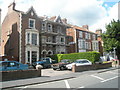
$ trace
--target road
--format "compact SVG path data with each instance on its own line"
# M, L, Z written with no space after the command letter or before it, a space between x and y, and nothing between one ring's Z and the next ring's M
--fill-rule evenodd
M117 88L119 87L118 83L118 79L120 76L119 77L120 72L119 74L118 69L114 70L113 70L100 73L88 74L78 76L80 77L69 79L63 80L51 82L38 84L25 86L19 87L15 87L14 89L16 88L18 90L25 90L29 88L71 88L75 89L84 88Z

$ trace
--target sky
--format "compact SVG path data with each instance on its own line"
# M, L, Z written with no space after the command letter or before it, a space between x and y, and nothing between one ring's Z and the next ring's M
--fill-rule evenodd
M43 16L45 15L49 17L54 16L61 16L61 18L66 18L68 22L68 23L82 27L80 26L85 25L89 25L89 30L95 32L95 30L100 29L102 29L104 33L105 30L106 32L105 26L110 23L110 21L114 19L117 20L118 18L118 4L119 0L0 0L0 7L2 10L2 21L3 21L8 9L8 5L14 1L16 2L16 9L22 11L27 12L30 7L33 6L38 16Z

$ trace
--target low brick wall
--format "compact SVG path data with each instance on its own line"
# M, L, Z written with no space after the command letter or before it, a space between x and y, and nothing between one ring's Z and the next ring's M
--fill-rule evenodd
M72 72L79 72L83 71L92 70L103 69L107 68L112 67L112 63L111 62L109 63L99 64L87 65L83 66L79 66L73 65L72 70Z
M0 81L5 81L19 79L23 79L28 78L37 77L41 76L41 69L36 70L38 69L31 69L29 70L22 70L8 71L1 71L0 73L0 77L1 75Z

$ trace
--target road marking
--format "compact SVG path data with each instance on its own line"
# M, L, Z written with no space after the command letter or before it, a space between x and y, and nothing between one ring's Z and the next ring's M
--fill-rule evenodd
M106 82L116 78L118 78L118 76L114 76L116 77L111 78L101 81L102 82Z
M93 75L91 75L91 76L101 80L105 80L103 78Z
M67 80L64 80L65 83L67 88L70 88L70 86Z
M28 86L26 86L21 89L19 90L22 90L26 88L28 88Z
M114 72L110 71L107 73L118 74L120 74L118 72Z
M77 88L86 88L83 86L79 87Z

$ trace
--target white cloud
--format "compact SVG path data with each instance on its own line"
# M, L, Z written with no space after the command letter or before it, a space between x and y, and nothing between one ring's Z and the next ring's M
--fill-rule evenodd
M115 18L116 16L115 14L114 16L114 11L116 11L116 7L114 4L114 7L110 8L109 11L105 11L107 10L102 6L103 2L102 0L101 1L93 0L16 0L16 9L26 12L32 5L35 8L36 12L39 16L47 15L48 16L60 15L63 18L67 18L69 22L75 25L82 26L84 24L88 24L90 26L90 30L91 30L95 31L97 28L101 28L104 29L105 23L109 22L110 18ZM2 21L7 12L7 8L10 3L14 1L12 0L8 0L7 2L4 0L0 0L0 8L2 8ZM109 16L106 15L109 14Z
M111 20L114 20L112 19L117 20L118 20L118 3L117 3L112 7L110 7L108 12L108 16L106 16L101 19L96 23L91 26L90 29L94 31L97 29L101 29L100 28L104 31L106 30L105 26L111 22Z

